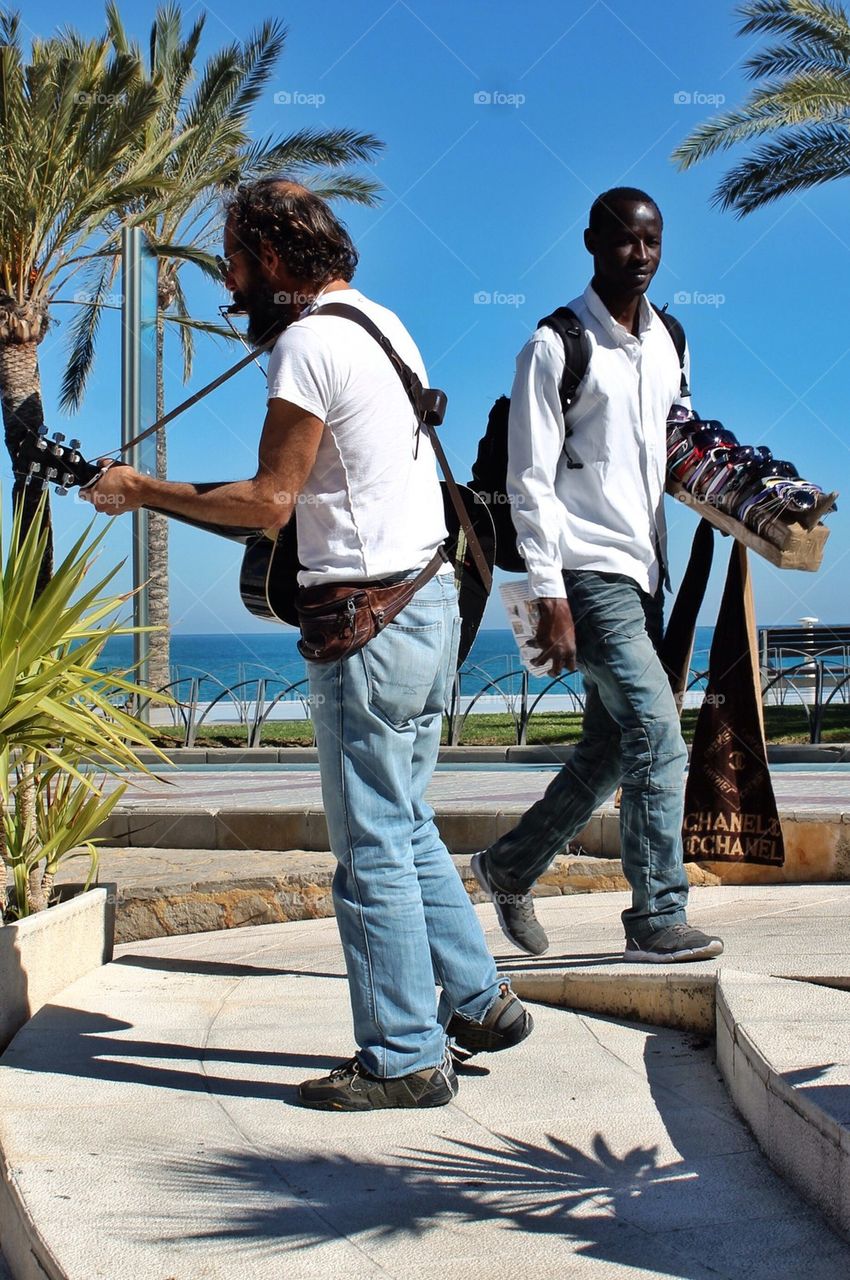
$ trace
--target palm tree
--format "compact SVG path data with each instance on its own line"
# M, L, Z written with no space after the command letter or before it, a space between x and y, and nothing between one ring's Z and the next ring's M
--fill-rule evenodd
M122 209L143 198L161 202L166 183L161 171L172 141L150 138L144 148L137 143L156 114L159 98L157 85L140 79L135 58L113 50L108 39L85 41L72 33L33 43L29 63L21 45L19 15L3 10L0 14L0 395L6 442L14 468L22 438L44 426L38 351L50 324L50 301L91 259L103 237L102 222L117 208ZM23 506L24 528L35 518L38 494L16 473L13 500ZM53 550L48 539L41 582L50 576Z
M714 203L743 216L785 195L850 175L850 20L844 7L826 0L751 0L739 7L742 36L761 32L779 39L747 60L744 67L749 79L763 81L742 106L699 125L672 155L682 170L715 153L766 135L775 135L750 153L722 179L714 194Z
M382 145L374 136L343 129L329 131L309 129L281 137L252 141L248 131L251 110L267 87L285 47L286 29L277 21L266 21L243 42L234 42L212 55L199 73L194 66L206 18L201 14L184 37L180 6L170 2L157 10L150 32L147 63L126 32L113 0L106 5L107 30L117 55L137 58L150 82L161 83L161 102L138 143L143 153L155 139L172 138L175 144L164 168L171 187L164 200L143 198L133 201L128 211L144 230L158 257L158 312L156 332L157 418L164 414L164 333L166 320L179 328L184 382L191 376L196 330L235 340L233 332L218 324L190 316L180 271L189 263L220 286L220 279L213 255L221 240L223 216L222 194L242 181L268 174L280 174L306 181L321 195L372 203L378 185L343 169L351 163L373 159ZM72 326L71 352L63 386L62 402L65 409L79 407L94 357L101 305L118 267L116 221L111 255L91 264L86 304ZM168 520L151 512L148 517L149 622L159 629L151 635L147 680L156 689L169 681ZM166 432L161 429L156 440L156 472L163 479L167 472Z

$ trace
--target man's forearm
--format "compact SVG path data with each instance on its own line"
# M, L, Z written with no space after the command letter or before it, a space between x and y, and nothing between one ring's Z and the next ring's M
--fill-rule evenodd
M159 480L151 476L138 475L134 480L135 497L140 505L207 523L244 527L268 528L279 527L287 523L294 507L295 494L273 488L271 484L254 479L226 482L186 483Z

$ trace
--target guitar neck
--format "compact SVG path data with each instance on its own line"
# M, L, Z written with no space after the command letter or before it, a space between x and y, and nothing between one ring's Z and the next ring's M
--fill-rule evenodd
M147 505L145 509L168 518L244 545L262 535L262 531L254 527L250 528L238 526L230 526L207 522L152 506Z

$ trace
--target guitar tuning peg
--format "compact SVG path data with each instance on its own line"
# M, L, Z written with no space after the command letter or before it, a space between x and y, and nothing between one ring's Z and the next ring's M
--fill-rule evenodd
M53 433L53 440L56 442L61 444L66 438L63 432L58 431Z
M68 472L65 472L62 477L60 482L65 492L67 488L73 485L74 481L74 475Z
M68 492L67 488L61 485L57 485L55 488L56 495L61 496L66 496Z
M38 429L38 434L40 437L44 437L48 434L48 429L45 424L41 424Z
M78 450L81 446L81 441L73 437L69 442L69 447L74 451Z
M52 467L48 467L44 472L45 478L48 482L52 482L54 480L58 477L58 473L56 469Z

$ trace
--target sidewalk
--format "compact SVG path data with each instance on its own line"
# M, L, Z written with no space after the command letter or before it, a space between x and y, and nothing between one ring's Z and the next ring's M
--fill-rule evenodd
M329 891L336 863L329 852L317 767L304 759L296 769L277 770L277 750L250 753L251 764L238 769L172 772L167 783L148 780L125 795L107 826L100 858L100 881L119 885L117 940L128 941L148 937L328 916L332 911ZM688 865L692 885L850 881L850 773L820 765L807 771L782 770L773 775L786 845L786 866L775 868L729 863ZM469 869L469 856L511 827L548 784L558 766L501 768L454 762L435 774L428 792L442 834L471 893L478 891ZM558 858L534 891L540 894L569 894L627 888L619 862L619 816L610 802L597 811L575 845L591 856ZM64 862L59 880L80 880L86 864L74 860ZM272 768L256 767L266 756Z
M802 1280L847 1280L850 1249L770 1168L719 1082L709 1039L685 1030L631 1025L593 1014L535 1005L536 1033L516 1050L470 1064L455 1104L435 1111L344 1115L310 1112L296 1106L296 1082L325 1070L352 1051L347 993L333 920L155 940L121 948L114 962L77 983L29 1022L4 1056L0 1084L0 1137L15 1195L27 1214L46 1275L74 1280L189 1280L370 1279L583 1280ZM690 917L727 938L722 962L665 968L622 965L619 917L625 894L544 899L539 913L553 940L547 956L527 962L494 930L492 907L478 908L499 961L521 984L575 975L618 993L673 981L710 987L718 970L743 970L756 982L773 973L850 983L850 886L696 889ZM850 996L825 990L842 1007ZM760 1017L769 1018L775 1002L765 1001Z

